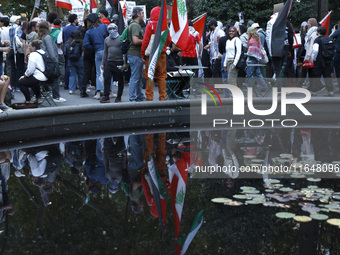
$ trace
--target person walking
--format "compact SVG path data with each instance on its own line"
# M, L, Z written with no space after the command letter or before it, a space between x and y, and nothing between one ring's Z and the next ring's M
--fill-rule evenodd
M108 26L108 30L109 36L105 39L104 44L104 49L101 67L102 70L104 70L104 97L99 101L102 103L109 103L111 98L116 97L115 101L116 103L121 102L121 99L124 87L124 83L122 71L126 69L126 64L123 60L123 56L121 52L121 47L120 36L118 32L118 26L113 23ZM114 95L112 91L110 92L111 81L112 77L118 80L118 94Z
M96 76L96 93L94 99L100 100L101 96L101 90L104 90L104 86L102 82L101 82L99 78L101 74L101 70L100 66L101 66L104 48L104 41L108 34L107 29L107 25L101 23L99 18L96 14L92 13L87 17L87 22L89 22L89 29L86 31L83 43L84 48L88 50L92 50L95 54Z

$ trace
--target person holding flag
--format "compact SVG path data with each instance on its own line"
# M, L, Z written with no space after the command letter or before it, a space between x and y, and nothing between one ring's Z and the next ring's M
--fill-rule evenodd
M158 43L152 39L155 38L156 29L158 22L159 16L160 18L161 7L155 7L151 10L150 17L150 21L147 25L144 36L142 45L141 54L142 58L145 60L146 64L145 69L148 70L149 64L149 54L151 53L146 52L147 48L151 48L153 43ZM162 52L161 53L157 61L155 69L155 76L157 77L157 81L159 90L159 101L163 101L166 100L166 81L167 76L166 61L166 46L171 43L171 38L169 32L163 45L163 48L158 50ZM153 85L154 83L152 79L145 77L147 84L145 93L147 101L153 101ZM167 15L164 15L165 20ZM163 22L163 20L160 21Z
M340 79L340 28L339 30L340 26L338 24L334 26L332 34L329 36L334 40L335 38L335 43L336 53L334 57L333 64L335 69L337 80L338 78L338 83L340 82L339 77Z

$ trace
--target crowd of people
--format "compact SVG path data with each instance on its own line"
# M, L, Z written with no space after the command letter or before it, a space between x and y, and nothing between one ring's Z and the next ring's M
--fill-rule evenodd
M232 85L243 86L238 80L239 77L252 78L244 84L249 87L257 86L262 91L268 90L269 86L264 78L294 78L294 84L289 85L308 88L315 95L326 87L329 96L334 96L334 85L330 77L340 77L340 34L339 25L334 26L328 37L326 27L320 26L315 18L311 18L306 22L302 22L300 29L293 29L291 22L287 21L283 51L273 50L270 43L270 27L274 19L269 20L266 29L258 23L249 20L246 25L239 22L225 25L213 18L207 23L207 30L203 40L193 26L193 22L189 21L189 37L186 49L180 49L173 43L169 34L155 69L155 80L150 82L147 71L148 70L150 49L158 22L160 7L153 8L150 15L150 20L145 20L143 8L134 6L127 32L127 39L131 42L126 53L122 49L122 33L118 28L118 15L113 15L110 21L106 10L100 10L99 15L92 13L82 20L84 25L80 27L77 14L68 15L68 24L59 19L57 13L49 13L47 20L39 23L35 21L24 21L20 16L0 17L0 60L0 75L4 74L0 82L4 84L5 76L13 93L21 90L25 97L25 103L39 102L40 98L39 85L48 79L53 89L53 99L57 102L66 102L64 98L60 97L60 86L67 90L72 96L78 88L80 97L89 97L90 88L95 88L94 98L103 103L109 103L111 98L115 98L115 102L121 102L125 82L129 84L129 102L154 101L154 81L157 82L160 101L166 100L166 80L169 79L168 71L179 65L201 65L207 67L203 72L195 71L195 77L220 78ZM59 65L60 73L57 79L46 78L45 53ZM11 110L10 106L0 103L0 110ZM114 85L118 86L117 94L114 93ZM279 89L287 84L278 83ZM6 93L4 88L0 93ZM226 90L226 96L230 95Z

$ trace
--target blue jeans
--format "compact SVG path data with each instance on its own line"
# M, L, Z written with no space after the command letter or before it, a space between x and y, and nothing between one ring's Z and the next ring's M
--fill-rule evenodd
M78 61L72 61L68 60L68 66L70 71L69 82L69 90L75 91L76 89L76 79L78 75L78 82L79 88L81 87L82 79L83 79L84 71L83 57L81 56Z
M3 62L0 62L0 77L2 75L3 71ZM1 52L1 54L2 54L2 53Z
M141 99L145 98L142 92L142 80L143 72L142 74L143 68L143 61L141 57L130 55L126 55L128 56L128 60L130 64L131 68L131 74L129 86L129 101L134 100Z
M131 155L129 162L128 169L128 171L131 171L141 169L144 165L143 152L144 154L145 148L145 136L143 135L130 135L128 139Z
M246 74L248 79L247 80L247 86L249 87L253 87L255 83L256 80L258 84L260 88L261 89L266 89L267 87L267 85L264 79L259 66L248 66L248 64L259 64L259 62L257 59L253 58L248 58L247 63ZM259 79L254 79L254 78L258 78Z
M103 54L103 50L98 50L100 51L95 52L95 57L96 73L96 90L104 90L104 86L102 82L99 79L101 72L100 66L101 66Z

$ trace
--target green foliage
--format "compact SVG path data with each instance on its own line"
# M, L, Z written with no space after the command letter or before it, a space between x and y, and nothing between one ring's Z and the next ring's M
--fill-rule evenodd
M28 19L29 19L32 13L34 7L35 1L31 1L11 0L6 1L2 1L1 0L2 4L1 12L8 15L8 16L17 15L21 15L19 14L24 13L26 14ZM47 11L47 5L46 1L41 0L40 4L39 9L36 10L35 14L39 13L43 11Z

